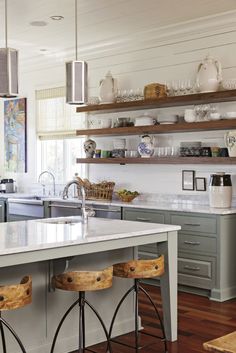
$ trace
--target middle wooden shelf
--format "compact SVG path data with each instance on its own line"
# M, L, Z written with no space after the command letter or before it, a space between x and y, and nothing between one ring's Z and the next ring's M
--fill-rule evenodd
M209 121L189 123L184 122L172 124L165 124L142 126L120 127L115 128L111 128L89 129L77 130L76 133L79 136L88 136L86 135L95 136L119 136L151 134L165 134L172 133L191 132L204 131L217 130L221 130L236 129L236 118L234 119L227 119L215 121Z
M136 158L77 158L75 163L96 164L118 164L122 165L127 164L207 164L230 165L236 165L236 157L181 157L178 156L174 157L160 157L140 158L142 157Z

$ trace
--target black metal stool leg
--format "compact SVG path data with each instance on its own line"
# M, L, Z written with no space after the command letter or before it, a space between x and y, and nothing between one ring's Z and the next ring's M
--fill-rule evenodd
M25 353L26 353L26 351L20 339L16 333L10 325L1 317L0 318L1 328L1 332L2 338L4 337L3 349L5 349L5 350L2 351L5 353L6 351L6 347L5 338L3 327L4 326L9 330L17 342L20 347L22 352ZM3 336L2 334L3 332Z
M85 315L84 310L85 300L84 302L85 297L85 293L86 292L83 291L79 292L79 353L84 353L85 351Z
M112 353L112 351L109 335L106 328L104 323L101 317L94 307L85 299L84 300L84 301L90 308L94 313L100 322L103 328L103 330L105 334L107 340L108 350L109 353Z
M82 314L81 312L82 318L82 329L83 345L83 349L85 349L85 304L84 306L85 302L84 303L85 296L85 292L83 292L84 294L83 299Z
M2 341L3 353L7 353L6 348L6 343L4 329L3 324L1 320L1 311L0 313L0 325L1 335Z
M59 332L64 321L68 315L72 310L79 302L79 299L77 299L69 308L64 315L61 320L56 330L53 340L52 346L50 352L51 353L55 352L54 351L55 345Z
M123 296L117 306L113 315L112 320L110 325L109 334L109 338L111 338L114 322L118 312L123 302L129 294L130 292L134 291L135 287L135 285L133 285Z
M165 352L168 352L165 331L162 319L161 318L158 310L156 305L149 294L148 293L141 285L139 285L139 289L144 293L149 300L153 307L154 307L155 311L160 323L162 333L162 337L161 337L164 343L165 348ZM153 336L155 337L154 334Z

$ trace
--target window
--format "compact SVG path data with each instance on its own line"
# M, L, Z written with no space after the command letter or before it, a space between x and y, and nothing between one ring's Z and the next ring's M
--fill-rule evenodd
M76 172L81 178L85 177L86 167L83 165L76 164L76 158L82 157L83 151L83 144L85 139L80 137L76 137L76 129L85 128L85 115L76 113L76 108L65 103L65 87L58 87L60 88L55 88L36 91L36 105L37 127L37 135L39 139L38 150L38 158L39 162L38 167L38 173L45 170L52 171L56 178L56 183L64 183L67 181L72 179Z

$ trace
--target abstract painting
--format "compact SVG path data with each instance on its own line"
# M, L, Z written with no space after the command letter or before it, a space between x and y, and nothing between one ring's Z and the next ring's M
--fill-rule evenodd
M18 99L12 99L4 101L4 134L5 156L5 170L9 172L27 172L27 128L26 124L27 120L26 111L26 98L20 98Z

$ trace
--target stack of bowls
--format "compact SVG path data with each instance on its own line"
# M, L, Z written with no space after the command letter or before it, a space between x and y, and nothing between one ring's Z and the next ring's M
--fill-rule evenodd
M151 116L146 113L144 113L144 114L140 116L135 119L135 126L143 126L154 125L155 121L152 116Z

